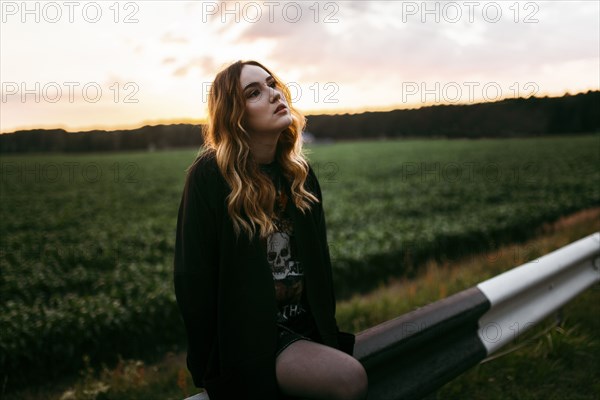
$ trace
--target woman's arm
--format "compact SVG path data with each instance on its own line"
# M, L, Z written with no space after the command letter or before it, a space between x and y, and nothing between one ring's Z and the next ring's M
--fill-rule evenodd
M215 345L218 277L218 245L215 213L208 204L209 185L200 170L194 168L186 180L178 214L174 264L174 281L176 298L183 320L187 334L188 344L188 353L187 364L196 385L201 388L212 349Z

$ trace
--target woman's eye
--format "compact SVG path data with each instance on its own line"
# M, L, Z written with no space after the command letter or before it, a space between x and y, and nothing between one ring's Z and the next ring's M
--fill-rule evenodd
M256 89L246 95L248 96L246 97L251 98L256 97L260 95L260 90ZM270 81L272 82L267 83L267 86L274 89L278 87L277 83L274 81Z

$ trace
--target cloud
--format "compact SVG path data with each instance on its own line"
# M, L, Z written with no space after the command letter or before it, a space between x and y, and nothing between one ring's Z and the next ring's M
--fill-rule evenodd
M167 32L161 37L161 41L164 43L175 43L186 44L189 42L187 38L179 36L180 37L174 36L172 32Z
M177 77L181 77L185 76L193 69L198 69L200 74L207 71L213 71L217 65L212 57L208 56L200 56L202 57L197 57L189 61L185 64L179 67L173 72L173 76Z
M517 24L504 6L504 17L496 24L481 17L470 23L466 17L457 23L435 22L431 19L424 23L418 20L394 25L387 17L394 7L377 4L371 7L363 2L343 2L336 16L339 22L335 24L315 23L307 17L294 24L281 20L270 23L264 19L244 30L238 40L250 42L263 38L277 39L269 58L279 64L301 70L305 68L302 79L322 79L327 76L346 81L377 78L386 79L390 76L427 79L442 76L470 76L486 75L492 79L495 74L506 75L512 71L535 70L544 63L561 62L567 59L576 60L598 56L597 5L587 5L588 9L566 8L559 5L542 3L535 16L539 23L523 23L524 17L533 13L522 10ZM596 26L596 32L588 32L590 26ZM307 11L308 3L302 10Z

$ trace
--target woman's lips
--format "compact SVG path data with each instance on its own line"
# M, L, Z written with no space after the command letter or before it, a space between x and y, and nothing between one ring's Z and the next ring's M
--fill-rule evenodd
M274 113L278 113L282 111L283 110L287 110L287 107L286 106L282 104L283 105L278 106L275 111Z

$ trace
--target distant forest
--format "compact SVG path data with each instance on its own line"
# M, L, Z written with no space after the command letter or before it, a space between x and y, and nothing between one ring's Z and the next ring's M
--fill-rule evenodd
M468 138L532 136L600 132L600 91L590 91L574 95L565 94L561 97L536 97L512 99L468 105L437 105L414 109L334 115L308 115L306 131L316 142L361 139L402 138ZM43 129L17 131L0 135L0 154L36 152L89 152L147 150L198 147L202 144L201 125L187 124L147 126L132 130L68 132L62 129L47 130Z

